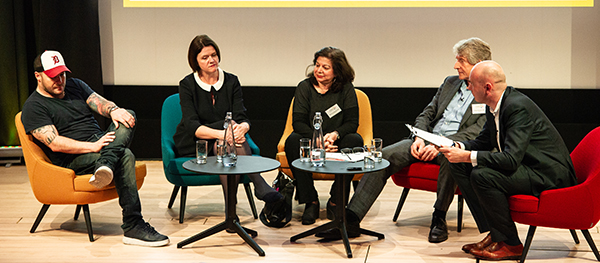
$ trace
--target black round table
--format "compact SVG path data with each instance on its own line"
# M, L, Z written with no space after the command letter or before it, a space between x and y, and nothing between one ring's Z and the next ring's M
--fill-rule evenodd
M182 165L184 169L202 174L212 174L227 175L227 202L226 206L227 212L225 221L222 222L204 231L186 239L178 243L176 247L181 248L184 246L227 229L233 230L261 256L265 256L265 253L252 238L258 235L256 231L243 227L239 223L236 213L236 204L237 202L236 189L239 183L235 181L237 175L265 172L276 169L280 166L279 162L273 159L257 156L238 156L237 163L235 167L224 167L222 163L218 163L215 156L209 156L205 164L197 164L194 159L187 161Z
M335 174L335 180L337 183L337 194L339 195L338 200L342 200L342 204L336 205L335 214L335 219L330 222L298 234L290 238L291 243L299 239L324 231L334 228L338 228L342 234L342 238L348 258L352 258L352 252L349 245L348 235L346 229L346 215L345 210L347 203L346 195L344 194L346 191L346 186L344 183L344 176L353 176L360 173L366 173L378 171L387 168L390 162L384 159L380 162L376 162L374 168L367 169L363 167L364 165L362 161L358 162L354 162L334 161L326 160L326 163L320 167L315 167L309 162L301 162L298 158L292 162L291 166L304 171L316 173ZM384 238L383 234L361 228L359 233L377 237L379 240Z

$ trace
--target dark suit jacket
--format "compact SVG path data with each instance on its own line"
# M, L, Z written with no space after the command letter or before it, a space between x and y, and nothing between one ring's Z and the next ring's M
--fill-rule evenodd
M484 166L502 172L508 176L530 176L533 194L537 196L544 190L571 186L576 184L576 178L572 162L567 148L560 135L551 122L543 112L533 101L523 94L509 86L504 93L500 107L499 116L500 131L499 131L501 151L491 153L491 150L498 147L496 135L496 125L490 108L486 106L486 123L483 129L476 139L464 143L467 150L477 150L477 160L478 166ZM516 171L521 165L527 169L521 169L522 173Z
M461 86L464 81L455 75L447 77L436 93L432 100L425 108L422 112L416 119L414 126L421 129L431 132L442 116L446 108ZM447 137L455 141L459 141L470 140L479 134L485 122L484 114L472 114L472 108L470 105L463 116L458 131L454 134ZM477 103L474 99L471 103L471 105Z

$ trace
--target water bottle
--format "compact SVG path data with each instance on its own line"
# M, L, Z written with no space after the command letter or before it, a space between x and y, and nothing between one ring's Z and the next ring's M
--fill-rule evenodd
M225 145L224 154L222 158L222 162L223 166L228 167L232 167L236 166L237 160L237 153L235 144L235 140L233 126L234 123L232 119L232 112L227 112L224 124L224 143Z
M318 167L323 166L325 162L325 154L324 141L322 127L323 120L320 112L316 112L313 121L313 125L314 129L312 141L311 146L311 162L313 166Z

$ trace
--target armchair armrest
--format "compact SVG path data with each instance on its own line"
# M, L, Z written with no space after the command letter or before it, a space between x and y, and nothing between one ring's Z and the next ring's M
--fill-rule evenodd
M252 155L260 155L260 150L259 148L251 138L249 134L247 132L245 135L246 140L248 143L251 149Z

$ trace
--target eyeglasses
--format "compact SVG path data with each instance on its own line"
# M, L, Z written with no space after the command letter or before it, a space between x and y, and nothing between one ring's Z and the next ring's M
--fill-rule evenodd
M352 148L344 148L340 150L340 152L346 154L357 153L361 153L365 151L366 150L362 147L356 147Z

